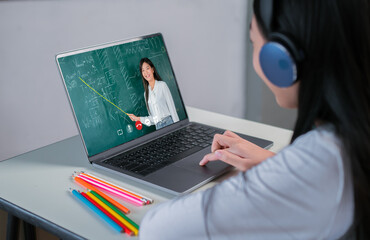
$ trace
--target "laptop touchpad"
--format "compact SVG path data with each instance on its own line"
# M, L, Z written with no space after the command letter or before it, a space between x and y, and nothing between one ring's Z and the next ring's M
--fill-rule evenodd
M183 168L202 175L213 175L220 172L224 171L225 169L230 167L231 166L221 161L213 161L208 163L204 166L200 166L199 163L204 156L205 155L211 151L207 148L183 159L179 161L174 164L175 166Z
M198 184L206 179L204 175L195 173L192 171L186 170L182 168L172 165L166 167L157 171L152 174L148 175L145 180L177 192L183 192Z

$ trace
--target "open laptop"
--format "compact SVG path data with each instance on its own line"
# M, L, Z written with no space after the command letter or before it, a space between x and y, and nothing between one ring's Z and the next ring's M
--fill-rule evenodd
M198 165L203 156L211 151L211 145L214 134L224 132L224 130L189 121L186 111L162 35L158 33L128 40L114 42L58 54L56 59L76 122L89 162L95 166L119 173L127 177L152 186L172 194L177 194L189 192L231 169L231 166L220 161L211 162L202 167ZM272 146L271 141L239 134L244 138L264 148Z

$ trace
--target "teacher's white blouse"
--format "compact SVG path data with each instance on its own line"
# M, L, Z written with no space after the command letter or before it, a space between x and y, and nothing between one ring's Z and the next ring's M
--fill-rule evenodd
M140 121L144 124L148 126L157 124L159 122L163 119L168 116L172 117L173 122L179 121L179 119L173 99L170 91L167 85L164 81L159 81L155 80L155 84L153 90L148 86L149 91L148 100L148 106L150 111L149 116L144 117L140 117ZM145 91L144 96L145 98Z

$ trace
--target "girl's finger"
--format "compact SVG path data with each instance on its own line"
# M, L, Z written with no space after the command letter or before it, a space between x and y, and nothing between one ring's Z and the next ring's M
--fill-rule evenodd
M246 162L245 164L246 159L244 159L228 151L224 150L217 150L215 153L215 155L218 159L235 167L239 169L239 170L246 171L248 168Z
M244 138L242 138L238 135L231 131L227 130L226 130L223 135L235 138L242 139Z
M223 135L219 134L215 134L214 137L212 144L211 151L213 152L219 149L222 149L230 147L233 143L234 143L235 139L228 136Z
M218 157L214 154L216 153L210 153L206 155L205 155L201 161L200 160L199 165L203 166L207 164L209 161L213 161L218 160Z

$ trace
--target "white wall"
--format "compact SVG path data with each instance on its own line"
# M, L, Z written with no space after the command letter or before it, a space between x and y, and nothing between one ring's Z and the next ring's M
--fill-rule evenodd
M243 0L120 0L111 1L0 1L0 122L0 160L64 139L77 134L74 121L54 59L56 53L111 41L124 39L156 32L163 33L185 103L188 105L239 117L245 117L245 79L247 26L247 2Z

